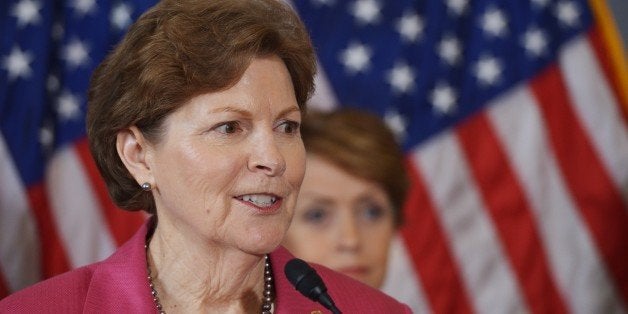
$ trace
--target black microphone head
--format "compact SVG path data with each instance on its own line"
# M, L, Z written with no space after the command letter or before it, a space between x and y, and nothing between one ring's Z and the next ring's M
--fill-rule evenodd
M318 302L321 295L327 291L327 289L322 279L311 266L301 259L295 258L287 263L284 269L285 274L287 278L299 292L314 301Z

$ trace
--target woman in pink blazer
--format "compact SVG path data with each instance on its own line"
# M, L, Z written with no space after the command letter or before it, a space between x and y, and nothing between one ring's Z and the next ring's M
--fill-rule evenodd
M291 220L305 168L305 151L300 134L301 116L312 90L316 64L312 47L305 28L294 12L280 0L164 0L140 17L120 43L95 70L89 88L87 126L90 149L113 200L124 210L146 210L152 217L136 235L108 259L53 278L19 292L0 301L0 312L16 313L94 313L315 313L328 312L323 306L303 296L293 288L284 274L284 267L292 256L280 246ZM355 313L407 313L407 307L373 289L323 267L315 266L338 309L326 303L334 312ZM302 289L313 273L307 270L290 278ZM314 300L325 294L321 282L312 287Z
M156 311L149 286L146 281L146 259L144 243L148 228L144 225L131 239L109 258L101 262L77 269L42 282L14 294L0 301L0 313L152 313ZM408 307L370 287L322 266L312 264L322 278L335 305L344 313L412 313ZM285 264L294 256L281 246L270 254L276 295L274 313L331 313L326 308L302 295L292 286L284 275Z

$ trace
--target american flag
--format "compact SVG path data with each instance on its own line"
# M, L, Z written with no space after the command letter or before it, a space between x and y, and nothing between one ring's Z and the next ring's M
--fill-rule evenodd
M294 2L312 35L327 84L326 96L313 99L315 103L362 107L380 113L396 129L406 151L413 187L405 208L406 223L401 234L401 244L390 270L392 276L384 289L411 305L417 312L492 313L610 313L626 311L628 299L628 153L626 64L615 64L604 24L610 21L601 2L565 0L500 1L496 0L354 1L315 0ZM624 53L615 47L620 58Z
M107 257L118 246L131 236L145 218L141 214L123 212L113 206L89 152L85 134L86 93L91 72L123 34L131 21L151 5L153 1L102 1L86 0L58 1L21 0L0 2L0 4L0 122L0 297L51 276Z
M310 30L320 63L317 91L310 106L330 111L339 106L360 107L380 114L395 130L405 150L412 186L404 211L406 222L394 244L385 291L409 304L418 313L562 313L620 313L628 310L628 68L604 1L564 0L413 0L293 0L293 4ZM89 0L55 1L19 0L0 3L2 41L0 45L0 258L0 296L57 273L106 257L136 229L143 216L123 214L112 206L87 151L84 132L85 94L90 72L122 34L128 24L155 1L103 1Z

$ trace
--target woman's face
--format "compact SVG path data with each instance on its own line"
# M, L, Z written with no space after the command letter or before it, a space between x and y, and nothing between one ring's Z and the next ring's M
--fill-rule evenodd
M377 184L351 175L316 155L308 154L306 172L292 223L283 244L296 256L308 261L321 264L343 273L377 288L381 287L385 274L389 247L395 230L392 206L384 190Z
M159 222L158 228L169 231L169 235L187 241L200 241L216 247L233 248L252 254L261 254L269 252L279 245L290 223L300 185L304 176L305 152L299 131L301 116L294 93L290 76L283 62L277 57L255 58L238 83L227 90L205 94L195 97L165 119L165 136L158 144L151 145L146 157L154 177L154 194Z

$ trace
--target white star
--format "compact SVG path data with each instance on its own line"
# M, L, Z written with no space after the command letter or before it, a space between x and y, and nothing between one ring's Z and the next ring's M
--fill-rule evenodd
M449 114L455 112L456 108L456 92L452 87L445 83L440 83L433 89L430 95L430 99L432 103L434 109L437 113L442 114Z
M22 0L14 5L11 14L17 18L17 26L20 28L30 24L34 25L41 21L41 17L39 11L42 7L39 1L27 0Z
M467 9L468 5L468 0L447 0L446 4L448 8L449 12L451 12L459 16L465 13Z
M571 1L562 1L557 4L555 9L555 13L561 23L566 26L571 27L577 26L579 22L580 13L579 9L575 3Z
M359 24L369 24L378 22L380 18L380 13L381 7L379 3L375 0L355 0L350 7L350 12L354 15L357 20Z
M501 10L495 8L491 8L482 16L481 26L484 32L495 37L501 37L507 33L507 22L506 18Z
M71 120L79 118L80 114L80 102L79 98L71 93L67 91L61 94L57 100L57 106L56 108L59 115L61 121Z
M335 0L312 0L310 1L314 3L314 5L319 6L333 6L335 4Z
M65 59L67 63L70 68L76 68L85 65L89 62L89 49L84 43L77 39L73 39L72 41L63 48L62 55L63 59Z
M54 133L51 126L50 125L46 125L41 128L39 134L39 141L42 146L46 149L47 149L51 148L54 140Z
M110 20L114 27L118 30L124 30L132 23L131 12L132 14L132 9L128 4L124 3L120 3L115 6L112 10L110 14Z
M414 42L421 36L423 32L424 26L423 20L416 14L407 12L397 21L396 26L397 29L400 34L402 39L408 42Z
M75 11L78 16L82 17L88 14L90 14L96 11L97 6L96 4L96 0L72 0L72 3L69 5L74 8Z
M21 78L26 79L31 75L32 71L30 67L30 63L34 60L34 56L30 52L26 51L22 51L19 47L13 47L11 53L3 58L2 67L7 70L8 74L9 81L11 81L21 77Z
M459 61L461 56L461 52L460 43L458 39L452 36L445 36L438 45L438 54L440 58L444 60L451 66L456 65Z
M47 79L46 86L48 91L52 93L56 92L58 91L60 87L60 83L59 79L56 75L52 74L50 74Z
M402 142L406 135L407 122L405 118L399 114L396 110L392 109L386 113L384 117L384 121L387 125L393 132L398 142Z
M371 49L368 47L359 43L351 43L348 48L343 51L340 56L340 61L344 64L346 71L350 74L354 74L358 72L362 72L370 67Z
M532 27L525 32L523 39L523 45L526 50L526 53L534 57L542 56L546 51L548 40L547 42L546 34L542 31L536 27Z
M51 31L51 36L55 41L59 41L62 40L65 33L65 31L64 27L62 23L58 21L54 22L56 23L53 23Z
M411 67L406 64L402 62L395 65L394 68L389 71L387 75L388 82L390 83L392 87L394 92L403 94L411 91L414 87L415 75Z
M495 58L491 56L483 56L476 64L474 70L475 70L475 74L479 81L483 86L487 86L494 85L500 78L502 70L502 66L500 62Z

